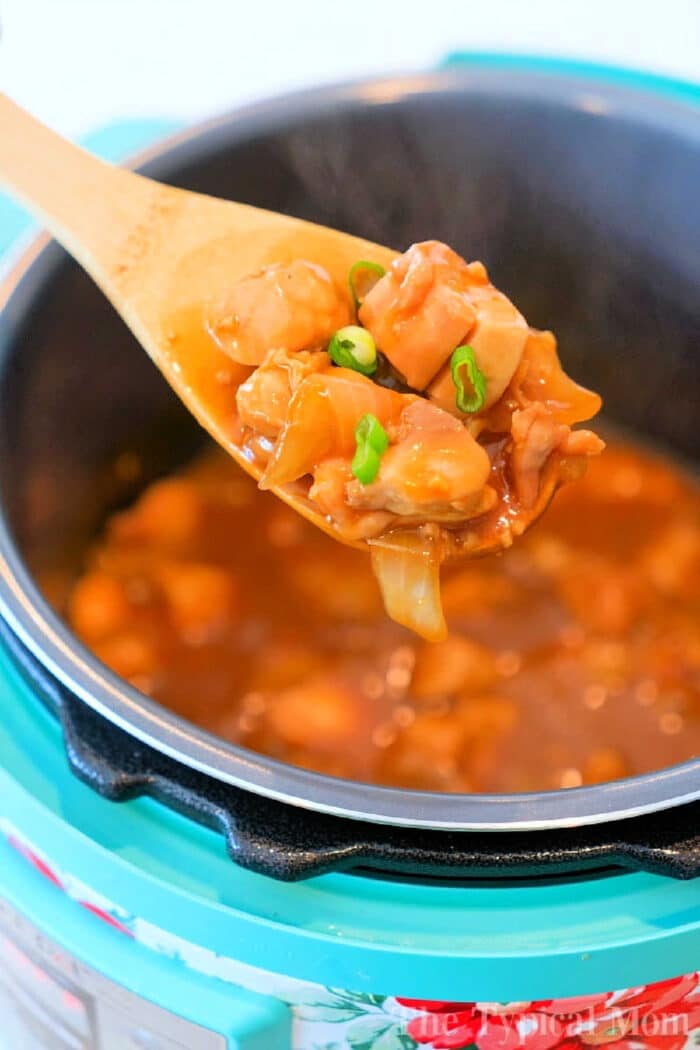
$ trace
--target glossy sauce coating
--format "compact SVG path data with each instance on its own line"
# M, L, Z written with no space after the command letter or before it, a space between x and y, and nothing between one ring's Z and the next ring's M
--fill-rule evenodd
M208 454L181 475L152 485L133 508L115 517L89 557L86 572L73 591L69 616L78 635L112 668L167 706L221 736L285 761L337 776L405 787L449 791L503 792L570 787L627 776L678 762L700 753L700 494L690 481L668 463L632 447L612 445L579 482L559 493L544 519L510 552L446 570L442 594L451 634L445 643L428 644L386 618L366 554L335 543L270 495L260 492L221 452Z

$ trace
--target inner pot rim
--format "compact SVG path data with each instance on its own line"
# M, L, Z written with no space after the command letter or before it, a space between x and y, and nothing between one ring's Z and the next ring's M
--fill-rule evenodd
M619 781L573 789L498 795L467 795L397 789L336 778L295 767L231 744L196 726L143 695L106 668L80 642L40 594L13 541L0 504L0 613L20 640L61 684L106 719L172 758L215 779L302 808L375 823L418 828L487 832L552 829L606 823L674 807L700 798L700 759ZM224 138L231 145L295 117L318 115L342 104L388 104L418 92L436 93L460 86L507 95L545 92L551 102L553 79L560 88L555 100L564 106L577 104L585 79L556 74L527 74L490 68L391 79L310 90L250 106L171 137L146 154L148 174L166 175L173 162L183 164ZM0 288L0 307L3 323L0 333L0 361L8 352L14 328L19 327L67 257L64 250L41 234L16 262ZM620 109L638 119L666 120L664 126L678 126L689 111L679 102L596 82L596 91L610 101L609 111Z

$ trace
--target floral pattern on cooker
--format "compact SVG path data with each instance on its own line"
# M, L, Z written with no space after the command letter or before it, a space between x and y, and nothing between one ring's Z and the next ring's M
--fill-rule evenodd
M480 1050L582 1050L589 1047L609 1046L613 1050L682 1050L692 1032L700 1026L700 998L697 972L672 979L621 991L579 997L505 1003L481 1002L441 1002L406 999L397 1000L403 1005L421 1011L407 1026L407 1031L417 1044L440 1050L475 1046Z
M218 954L151 924L108 899L59 866L9 822L0 817L0 832L17 852L54 886L112 929L199 972L281 1000L289 1005L293 1017L291 1050L528 1050L588 1050L600 1046L613 1050L683 1050L700 1044L700 973L696 972L634 988L576 997L507 1002L449 1001L413 999L330 988L256 968Z

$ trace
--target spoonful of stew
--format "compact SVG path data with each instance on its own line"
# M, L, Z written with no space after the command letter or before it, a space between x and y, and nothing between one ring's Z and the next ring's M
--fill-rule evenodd
M553 334L532 329L514 304L492 284L482 262L468 262L438 240L415 244L402 254L353 236L286 216L177 189L104 163L47 129L8 99L0 95L0 181L34 213L95 280L191 412L246 471L314 524L344 543L368 548L389 615L432 641L445 637L439 578L441 563L498 551L511 545L545 510L559 484L578 478L604 444L592 431L571 427L598 413L600 396L577 385L561 368Z

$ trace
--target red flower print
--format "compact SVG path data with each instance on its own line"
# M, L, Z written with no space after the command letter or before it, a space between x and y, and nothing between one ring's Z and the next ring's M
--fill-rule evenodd
M77 902L84 908L110 926L129 937L134 936L130 929L118 920L110 913L99 907L85 900L81 900Z
M700 998L697 972L686 976L619 992L559 999L504 1003L484 1002L439 1002L427 1000L397 999L402 1004L422 1012L408 1023L407 1030L416 1042L440 1050L458 1050L474 1044L481 1050L585 1050L592 1047L606 1046L611 1050L682 1050L691 1031L700 1024Z
M8 844L12 847L23 857L42 875L60 889L63 889L62 882L50 866L22 841L10 833L7 837Z

